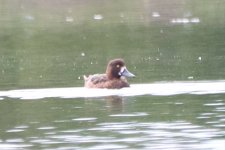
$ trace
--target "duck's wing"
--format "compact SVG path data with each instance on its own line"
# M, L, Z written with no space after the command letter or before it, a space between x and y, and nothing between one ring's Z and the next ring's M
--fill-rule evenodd
M92 75L87 76L89 77L84 78L86 82L91 82L92 84L96 84L100 83L105 82L108 80L106 74L96 74Z

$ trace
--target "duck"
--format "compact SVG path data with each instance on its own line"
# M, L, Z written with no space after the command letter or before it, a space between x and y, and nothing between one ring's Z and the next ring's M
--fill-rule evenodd
M95 74L87 76L84 75L84 87L89 88L96 88L115 89L120 89L126 87L130 87L130 86L126 78L127 77L135 77L135 75L133 73L129 72L125 65L125 64L124 60L120 58L115 58L117 59L110 60L106 68L106 72L102 74Z

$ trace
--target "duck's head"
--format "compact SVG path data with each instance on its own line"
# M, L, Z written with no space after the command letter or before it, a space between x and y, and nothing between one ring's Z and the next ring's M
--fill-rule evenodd
M112 60L108 63L106 71L106 73L110 80L111 79L116 78L120 78L121 76L128 77L135 77L135 75L128 71L126 67L123 59L116 59Z

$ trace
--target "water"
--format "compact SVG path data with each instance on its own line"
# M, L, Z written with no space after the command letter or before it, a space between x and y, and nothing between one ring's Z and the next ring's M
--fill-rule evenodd
M59 98L86 98L101 97L114 96L125 97L130 96L151 95L168 96L172 95L185 94L195 94L199 95L210 94L221 94L225 93L225 81L220 80L216 81L211 81L179 82L164 82L148 84L132 84L129 88L117 89L91 89L83 87L65 88L57 88L35 89L22 89L18 90L0 91L0 98L2 101L5 97L26 100L24 99L30 100L48 98L56 97Z
M225 148L225 83L224 78L225 70L224 66L225 62L225 32L224 28L225 20L225 5L224 0L181 0L165 1L147 0L137 1L133 0L113 1L86 0L70 1L42 1L30 0L14 1L0 0L0 123L0 149L6 150L29 149L61 150L70 149L168 149L187 150L191 149L204 150L219 150ZM128 69L138 77L129 80L131 87L119 90L95 89L89 89L83 88L83 74L103 73L108 60L120 57L124 58Z
M0 149L166 149L223 149L224 145L225 127L225 102L224 98L225 88L225 81L203 81L201 82L169 82L146 84L133 84L130 88L126 88L119 90L95 89L88 89L80 87L70 88L27 89L3 91L0 92L1 104L1 135Z

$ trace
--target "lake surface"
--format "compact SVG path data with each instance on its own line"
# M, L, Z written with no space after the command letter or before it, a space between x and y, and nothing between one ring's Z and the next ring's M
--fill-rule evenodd
M0 91L1 132L0 149L100 149L192 149L219 149L223 149L225 145L225 129L225 81L204 81L196 82L164 82L148 84L132 84L130 88L126 88L118 90L96 89L87 89L82 87L68 88L25 89L4 91Z
M93 150L110 149L150 149L187 150L191 149L202 150L222 150L225 146L225 43L225 0L163 0L125 0L121 1L79 0L75 1L65 0L47 0L43 1L29 0L14 1L0 0L0 149L4 150L33 149L58 150L87 149ZM96 89L87 89L83 87L83 74L104 73L107 62L112 58L124 58L128 69L137 77L129 80L131 87L118 90Z

